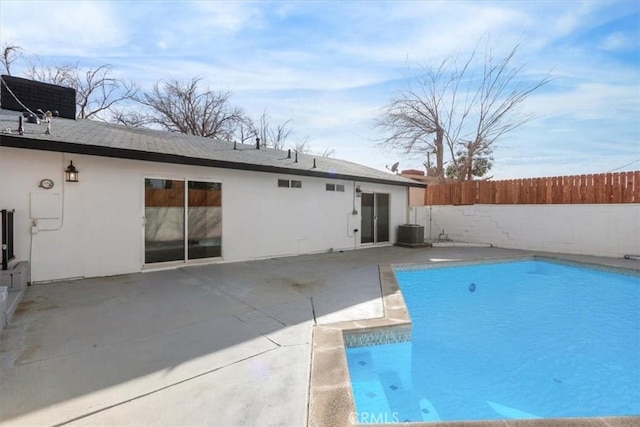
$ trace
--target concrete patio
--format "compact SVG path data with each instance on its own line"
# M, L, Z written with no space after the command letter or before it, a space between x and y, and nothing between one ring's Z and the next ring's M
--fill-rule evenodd
M202 265L162 271L30 286L10 325L0 335L0 424L10 426L55 425L140 425L301 426L307 423L307 402L312 326L318 324L383 316L377 264L520 255L524 252L491 248L466 248L462 247L410 249L395 247L379 248L238 263ZM619 265L636 266L636 261L618 260Z

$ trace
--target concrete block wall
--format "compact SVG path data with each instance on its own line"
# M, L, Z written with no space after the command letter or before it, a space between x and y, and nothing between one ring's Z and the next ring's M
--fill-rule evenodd
M410 217L415 222L425 226L425 240L435 240L443 230L450 240L477 243L489 243L497 247L565 253L613 257L621 257L628 254L640 254L640 204L565 204L561 205L492 205L440 206L411 208Z

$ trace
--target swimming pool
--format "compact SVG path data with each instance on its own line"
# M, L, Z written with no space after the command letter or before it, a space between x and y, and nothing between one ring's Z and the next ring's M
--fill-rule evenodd
M640 279L637 275L625 275L551 262L527 260L501 263L424 269L396 269L396 276L413 322L413 339L408 343L346 348L348 365L359 422L429 421L614 416L640 414Z

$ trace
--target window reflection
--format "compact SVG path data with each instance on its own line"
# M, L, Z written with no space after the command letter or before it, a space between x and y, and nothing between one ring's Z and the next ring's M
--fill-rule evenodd
M151 263L184 260L184 181L157 179L145 179L145 263Z
M189 181L188 186L188 259L195 259L217 257L221 257L222 219L221 194L221 184L217 183L193 181Z
M186 199L185 198L185 181L161 179L145 178L145 264L192 259L220 257L222 230L221 183L196 181L188 181ZM185 219L186 221L187 238L185 240Z

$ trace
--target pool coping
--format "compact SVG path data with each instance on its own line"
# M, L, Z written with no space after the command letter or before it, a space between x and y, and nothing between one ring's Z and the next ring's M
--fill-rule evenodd
M624 272L634 275L640 274L640 266L621 266L618 259L599 258L595 260L581 261L582 256L532 253L531 254L467 259L450 261L426 261L408 264L379 264L378 268L384 317L350 321L345 321L322 325L315 325L313 329L308 399L308 416L307 425L311 427L347 427L362 425L381 427L395 425L434 427L456 426L475 427L511 426L516 427L562 427L567 426L628 427L640 425L640 416L573 418L465 421L411 422L379 424L357 424L357 415L355 409L345 351L345 336L365 336L369 334L381 334L386 337L391 331L400 330L398 340L406 340L406 331L411 329L410 316L395 276L393 266L408 270L413 266L432 268L448 266L486 263L500 261L509 262L529 259L555 262L580 266L595 266L602 270Z

